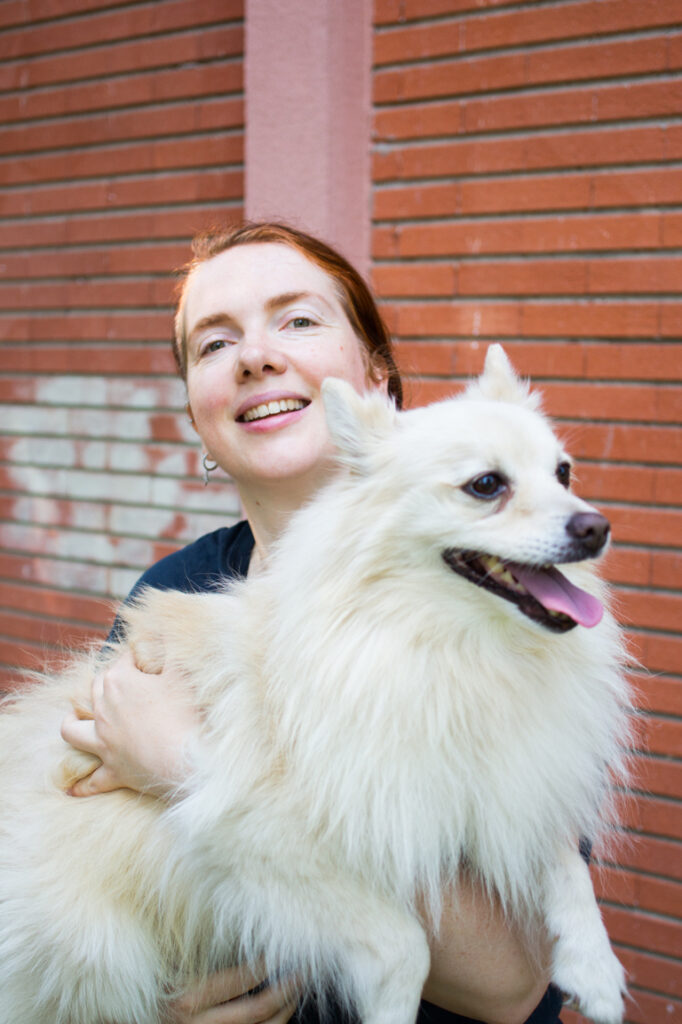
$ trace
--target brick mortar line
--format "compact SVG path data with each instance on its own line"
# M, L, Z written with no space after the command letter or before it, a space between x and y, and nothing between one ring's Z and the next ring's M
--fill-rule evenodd
M668 84L678 82L681 76L680 69L669 69L655 70L648 70L591 79L583 79L526 83L512 86L468 92L460 92L435 96L415 97L407 97L401 100L381 101L374 99L372 103L372 109L374 113L397 112L418 106L427 108L452 103L481 103L512 98L535 98L540 100L549 95L553 96L604 91L620 86L663 83Z
M105 562L95 562L91 559L72 557L57 555L47 552L21 551L0 547L0 555L6 554L18 557L31 559L35 558L58 565L64 564L86 568L100 568L121 569L125 571L137 571L140 575L150 566L146 565L139 566ZM164 538L159 542L173 544L178 547L182 546L183 542ZM14 582L12 577L6 579L9 584ZM94 593L89 591L85 594ZM5 576L0 579L5 580Z
M74 242L62 245L56 243L26 247L0 247L0 257L4 255L33 255L37 253L61 255L65 252L88 252L105 248L107 252L113 249L124 251L128 249L134 250L163 248L182 245L187 247L189 256L189 245L192 236L175 235L151 240L149 238L114 240L104 239L100 241L86 242ZM175 268L170 267L168 272L172 277Z
M165 136L125 136L115 142L73 146L40 150L32 150L19 153L0 154L0 165L17 163L17 157L22 157L24 162L34 160L48 160L53 157L85 153L114 151L124 148L136 148L143 151L145 146L172 141L192 142L215 138L237 138L245 133L245 125L234 125L220 129L181 133ZM221 162L214 164L190 164L160 168L158 173L173 172L190 172L193 168L209 170L224 166ZM81 179L75 178L36 179L38 184L43 183L48 186L68 184ZM100 175L84 177L84 182L96 182L109 179L113 174L110 169ZM135 177L147 173L155 173L154 169L147 171L142 169L121 172L121 178ZM26 184L19 182L17 187L30 187L31 181L27 179ZM0 186L4 188L16 187L11 184Z
M38 24L43 25L50 23L59 23L89 20L100 15L143 9L154 10L154 0L126 0L126 2L120 3L113 2L99 7L71 11L64 14L54 15L38 18ZM7 27L18 30L33 23L33 18L28 22L19 22Z
M530 293L522 296L515 293L510 295L477 295L457 293L453 296L411 295L402 294L389 299L382 296L383 304L399 308L409 308L415 306L426 306L436 309L446 309L453 305L479 305L484 298L486 305L490 307L523 304L527 306L538 306L552 303L558 306L572 307L577 304L593 307L611 307L640 305L643 301L659 303L682 302L681 292L663 293L652 293L653 299L646 297L644 293L633 296L628 292L616 293L616 302L600 293L589 293L580 292L576 296L563 294ZM149 307L151 311L157 307Z
M682 713L666 712L651 710L638 705L636 715L639 718L662 720L666 722L682 723Z
M161 30L155 33L122 37L115 40L108 39L94 42L69 49L40 51L29 55L13 57L3 61L3 66L10 68L26 68L70 56L75 53L80 54L96 51L122 51L148 41L173 41L188 40L200 38L207 31L219 31L223 29L243 29L245 25L245 18L233 18L195 27L191 25L174 29ZM145 72L154 68L143 67L133 67L126 71L113 71L84 78L50 80L53 85L75 85L107 80ZM9 32L19 29L24 32L30 31L32 26L42 25L33 18L22 26L0 28L0 42L4 41ZM49 88L49 83L34 86L29 85L1 94L16 93L29 93L36 89ZM205 58L198 57L192 63L197 64L220 59L210 56ZM174 67L178 65L158 65L158 69ZM94 12L90 11L88 16L92 17Z
M4 121L3 128L5 132L26 127L39 128L64 124L81 123L88 119L105 119L108 115L132 112L143 112L147 113L164 112L170 107L184 106L192 108L198 103L204 105L229 99L244 98L243 84L239 89L224 92L190 93L178 96L171 96L166 99L155 98L153 102L147 101L136 102L132 101L119 104L110 103L99 108L76 111L68 111L40 117Z
M226 19L202 23L199 29L194 28L194 23L189 23L183 27L175 28L162 27L155 30L133 35L125 35L115 39L95 40L75 46L52 49L28 50L13 56L7 63L21 63L56 57L77 57L85 52L96 52L116 46L124 46L143 41L164 39L169 35L202 31L229 26L244 26L244 17ZM118 14L119 8L104 8L82 12L59 19L61 23L77 21L94 23L104 15ZM46 25L43 21L32 31L31 23L0 29L0 41L4 43L8 37L18 38L22 35L36 35L45 29ZM151 10L158 8L158 4L151 3L143 5ZM131 20L129 28L134 28L135 21Z
M551 207L531 210L508 208L490 212L453 214L436 214L432 216L410 217L374 218L372 222L372 229L391 228L445 226L452 225L484 223L517 219L532 222L544 219L573 219L579 217L618 217L640 214L676 214L682 211L682 203L656 203L625 206L606 205L602 206Z
M502 16L508 13L526 12L531 13L537 9L553 9L557 11L566 11L570 14L571 10L582 3L582 0L525 0L513 0L498 7L488 7L482 8L473 4L470 8L466 8L459 12L448 14L439 14L389 22L378 22L373 19L373 29L378 33L384 33L391 30L400 29L407 29L423 24L429 26L446 22L454 22L471 19L482 20Z
M636 29L607 29L598 33L588 33L583 35L554 37L537 40L529 40L511 45L500 44L499 46L468 49L442 54L434 54L428 57L421 55L400 60L383 63L372 62L372 74L380 74L460 62L477 60L481 58L507 56L523 56L543 50L555 52L589 46L598 47L605 43L635 42L648 40L654 37L661 37L667 40L676 35L682 30L682 23L678 20ZM410 23L409 28L405 27L405 34L417 25ZM488 9L486 13L489 17L493 17Z
M24 589L39 592L54 592L63 593L73 597L87 599L97 599L94 595L99 592L88 591L78 588L57 586L56 584L50 584L42 582L20 579L0 575L0 584L13 587L18 585ZM108 603L107 598L103 596L103 603Z
M413 19L394 22L378 22L373 20L373 27L375 31L383 29L404 28L413 26L417 24L431 24L467 17L476 17L484 19L498 13L525 11L530 12L538 8L562 10L573 5L576 0L524 0L513 0L498 7L482 9L474 5L472 0L472 6L454 14L423 16Z
M599 900L600 905L619 910L632 912L656 919L663 923L682 924L682 919L679 914L675 913L666 914L659 910L655 910L635 903L621 903L611 897L605 896L601 896ZM643 951L651 952L644 947L634 946L629 943L619 941L618 944L621 948L641 949ZM667 958L682 961L682 956L677 957L675 954L667 953L661 954Z
M28 521L0 520L1 525L16 526L54 535L99 537L108 540L115 538L119 540L150 543L151 545L167 543L183 546L191 542L186 539L174 537L160 537L125 531L86 530L82 527L68 527L58 524L44 524ZM72 559L67 556L60 556L58 560L64 562L76 562L108 568L137 568L127 563L107 560L99 561L92 559ZM13 548L11 549L2 548L0 551L6 551L11 554L23 554L42 557L42 552L27 548ZM239 520L238 514L225 512L222 522L222 526ZM169 510L185 514L186 510L181 506ZM143 565L142 571L148 567Z
M70 222L76 221L80 223L95 219L101 219L104 214L108 215L107 219L147 213L159 214L179 212L190 212L213 209L217 204L233 205L243 202L243 196L222 198L189 200L181 202L133 205L111 209L106 207L87 209L66 209L61 211L17 217L3 217L4 226L18 227L28 225L61 223L67 216ZM236 165L232 165L238 172L241 168Z
M451 265L456 262L484 266L488 264L509 263L526 265L535 262L555 262L562 261L580 262L586 260L583 251L571 251L564 254L555 252L514 254L473 253L444 255L430 254L400 257L374 257L372 267L393 269L409 265L430 265L436 263ZM612 251L599 250L589 257L590 261L624 261L640 260L640 250L617 249ZM682 256L682 247L672 248L647 253L646 259L659 262ZM53 251L62 253L62 249L53 248ZM24 251L32 254L34 249ZM0 255L5 250L0 249Z
M198 179L222 173L225 168L244 169L243 160L228 164L211 165L183 168L172 168L157 170L118 173L114 172L100 177L73 177L50 181L9 183L0 185L0 195L12 195L17 192L40 193L50 194L57 188L72 188L74 192L84 186L116 187L116 185L139 182L143 184L152 182L162 184L169 180L173 181L184 178ZM222 135L237 138L244 135L244 127L235 127L221 131Z
M585 311L654 305L682 304L682 295L678 293L615 293L611 296L600 293L580 293L575 294L515 293L509 295L458 293L452 296L408 295L382 296L382 305L397 309L427 308L435 310L447 310L454 306L465 307L484 305L490 309L498 307L515 306L529 308L550 305L559 309L571 309L579 305ZM57 315L81 316L116 315L127 316L143 314L160 314L175 310L172 303L164 303L157 305L95 305L74 307L70 305L45 306L38 309L30 306L6 307L0 309L0 319L12 319L30 312L30 318L43 319Z
M179 60L174 63L154 65L144 67L136 66L129 69L74 79L56 79L40 84L0 90L0 100L13 98L22 99L27 97L64 91L75 91L82 88L85 92L94 85L107 85L112 82L121 81L139 77L145 78L160 74L184 70L220 68L227 64L231 65L244 60L244 54L235 52L221 57L196 57L191 60ZM20 60L3 62L3 68L15 64L22 69L27 62ZM3 36L0 32L0 43Z
M559 124L555 126L543 125L477 132L457 133L449 135L434 135L392 140L375 140L372 149L373 153L380 156L390 155L401 149L418 150L430 150L438 147L481 142L506 142L510 140L518 140L535 141L539 138L551 139L575 136L578 132L584 135L593 136L616 131L632 131L644 127L657 127L662 133L668 128L677 128L682 122L682 114L674 115L651 115L645 118L621 118L606 122L594 121ZM585 166L580 164L581 169Z
M576 178L587 181L595 177L606 178L619 168L625 173L635 174L650 171L656 172L662 169L679 170L682 166L682 161L678 158L663 161L644 160L636 163L624 163L620 165L600 165L588 166L582 165L541 168L523 168L475 173L472 172L448 176L454 180L453 184L477 184L505 182L548 177L553 179ZM428 177L404 179L374 180L373 191L384 193L411 186L432 185L433 178ZM99 181L98 177L84 180Z
M1 524L66 534L81 534L85 536L110 538L112 537L156 542L174 539L112 529L97 529L52 522L47 522L31 519L0 519ZM167 506L105 501L94 501L90 499L88 503L112 509L142 509L151 507L155 511L163 512L180 513L184 515L199 515L223 521L228 518L233 518L237 516L237 512L203 512L180 505ZM63 500L55 496L51 500Z
M108 629L106 625L96 620L88 620L63 616L58 613L41 612L23 608L19 609L0 604L0 614L9 613L22 617L32 622L50 624L56 623L65 627L74 627L92 629ZM55 592L62 593L60 589L54 588Z
M61 21L84 12L77 11L63 15L40 17L40 15L31 18L30 22L25 21L9 22L5 28L10 29L20 28L26 25L34 22L42 24L54 21ZM144 0L127 0L127 2L110 4L100 8L89 9L89 13L102 10L109 11L116 11L136 8L144 4Z
M615 341L611 338L599 337L576 338L568 335L556 336L530 337L520 335L505 337L501 343L499 335L465 335L395 336L394 341L403 344L463 344L470 345L474 343L487 346L494 343L526 345L533 344L537 346L572 343L595 344L603 345ZM619 345L668 345L678 345L682 338L674 338L670 340L642 338L634 338L614 339ZM453 371L449 376L456 382L468 379L469 373ZM549 382L560 378L549 376L537 377L533 377L534 383ZM668 378L654 378L650 381L652 385L660 381L668 383ZM18 340L15 344L27 344ZM436 379L440 379L440 375L434 375Z
M245 129L243 125L231 125L224 131L217 129L170 133L166 135L150 136L134 136L126 135L117 140L109 142L99 142L90 144L78 143L69 146L55 147L44 149L16 150L11 153L0 155L0 163L16 163L18 159L27 160L34 158L48 158L54 156L110 152L131 145L142 148L175 141L187 142L197 140L215 139L223 134L234 134ZM194 165L186 165L189 169ZM219 163L215 166L223 166Z

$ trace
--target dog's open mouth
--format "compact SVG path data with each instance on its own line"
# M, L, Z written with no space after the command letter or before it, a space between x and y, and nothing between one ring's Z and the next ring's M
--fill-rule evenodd
M580 624L587 627L596 626L603 616L603 606L597 598L574 585L553 566L533 567L511 562L504 562L498 557L476 552L450 549L443 552L443 559L450 568L470 581L513 603L529 618L555 632L565 632Z

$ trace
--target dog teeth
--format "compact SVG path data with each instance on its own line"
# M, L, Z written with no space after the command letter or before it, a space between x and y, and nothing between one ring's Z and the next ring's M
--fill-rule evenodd
M497 556L482 555L480 560L488 573L495 576L500 582L504 582L510 588L523 593L524 588L520 585L511 572Z

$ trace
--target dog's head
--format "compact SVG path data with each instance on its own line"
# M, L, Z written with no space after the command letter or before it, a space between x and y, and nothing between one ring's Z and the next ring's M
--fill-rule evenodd
M609 540L609 521L570 491L571 461L540 410L539 398L515 374L499 344L488 349L484 371L461 396L401 414L378 394L361 397L348 385L338 381L325 381L324 398L330 430L342 461L365 482L363 501L367 502L376 487L375 523L381 506L399 556L407 563L436 554L442 567L514 605L529 618L548 629L562 633L578 625L595 626L603 612L599 600L571 582L555 565L580 562L599 556Z

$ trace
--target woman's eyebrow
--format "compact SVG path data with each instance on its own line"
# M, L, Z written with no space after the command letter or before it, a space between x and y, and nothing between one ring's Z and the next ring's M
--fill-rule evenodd
M191 329L188 340L192 340L197 334L206 329L217 326L233 325L235 320L226 313L214 313L201 318Z
M319 301L329 308L329 304L322 294L308 291L291 291L274 296L266 301L265 308L267 312L272 312L293 302L308 299L314 299Z

